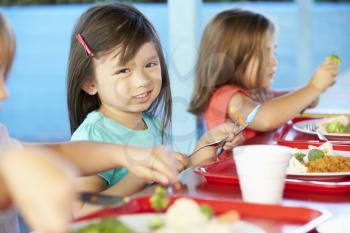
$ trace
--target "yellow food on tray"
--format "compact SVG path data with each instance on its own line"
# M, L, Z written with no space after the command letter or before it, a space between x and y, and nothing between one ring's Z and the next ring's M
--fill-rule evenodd
M350 172L350 159L349 157L339 156L325 156L325 157L314 160L316 161L311 161L308 163L306 165L308 169L307 172Z

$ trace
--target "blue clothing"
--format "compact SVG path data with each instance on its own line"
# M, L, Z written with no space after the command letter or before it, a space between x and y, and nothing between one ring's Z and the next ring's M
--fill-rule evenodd
M152 117L147 114L143 114L143 119L148 128L144 130L133 130L126 127L112 119L107 117L98 111L94 111L89 113L83 122L73 134L71 140L77 141L78 140L85 140L105 142L126 145L142 147L152 147L162 145L162 138L159 123ZM118 169L113 169L97 174L106 181L108 187L112 186L121 180L128 172L126 168L116 168Z

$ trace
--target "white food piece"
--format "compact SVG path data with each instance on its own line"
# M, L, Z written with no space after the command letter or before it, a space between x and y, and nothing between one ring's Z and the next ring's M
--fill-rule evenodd
M171 206L170 206L165 215L165 226L154 232L157 233L180 233L178 232L187 233L232 233L232 225L227 223L220 223L215 220L209 218L200 210L200 206L193 200L184 198L180 198Z

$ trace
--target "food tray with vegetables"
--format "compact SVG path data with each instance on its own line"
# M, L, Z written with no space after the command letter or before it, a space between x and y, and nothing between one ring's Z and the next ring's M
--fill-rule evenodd
M291 178L292 176L288 177L285 181L285 190L290 191L311 192L317 194L333 194L348 195L350 192L350 178L346 176L350 175L345 173L345 176L338 176L339 174L333 174L338 177L327 177L331 174L325 174L321 175L315 179L313 179L304 173L300 174L298 173L300 176L296 178ZM219 183L228 184L234 186L239 187L239 181L234 162L232 158L227 158L227 159L208 165L201 166L196 168L195 171L196 174L204 177L208 183ZM305 175L304 176L311 179L305 179L305 177L299 177ZM323 176L325 179L321 180Z
M224 233L246 233L283 232L284 228L289 230L293 229L302 232L306 232L316 227L331 216L327 211L308 208L278 205L257 204L234 201L217 200L174 196L168 196L164 190L157 188L154 196L131 199L128 203L121 207L105 209L76 220L72 227L72 232L76 233L109 232L115 233L148 232L189 232L194 233L198 232L202 233L207 232Z
M303 127L299 124L307 125L305 124L310 121L320 120L320 118L308 117L298 117L289 121L278 129L273 136L273 140L277 142L278 144L297 148L302 149L307 149L309 145L319 146L323 144L324 142L319 141L318 137L317 137L316 133L307 133L300 131L296 130L295 124L296 126L298 123L301 129ZM326 135L327 137L332 143L335 150L350 151L350 136L348 140L345 136L339 136L342 138L333 138Z

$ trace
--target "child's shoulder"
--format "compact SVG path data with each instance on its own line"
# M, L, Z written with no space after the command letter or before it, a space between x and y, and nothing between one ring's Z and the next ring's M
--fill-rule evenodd
M71 138L71 140L92 140L103 141L103 132L105 131L100 129L104 127L103 126L104 117L100 112L96 111L92 111L94 112L89 113L80 126L76 129Z
M238 93L242 93L243 95L250 96L250 93L242 88L234 85L227 84L215 89L213 96L229 95L233 96L231 95Z
M210 98L209 109L211 105L212 106L216 108L219 106L222 106L226 108L226 105L234 99L236 99L236 101L240 101L244 98L251 98L251 96L249 92L239 87L232 85L224 85L224 86L217 88L212 95L211 100Z

